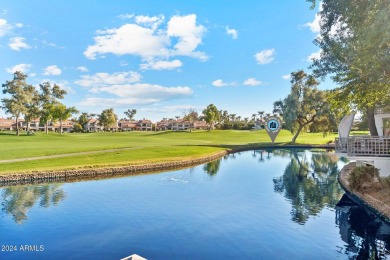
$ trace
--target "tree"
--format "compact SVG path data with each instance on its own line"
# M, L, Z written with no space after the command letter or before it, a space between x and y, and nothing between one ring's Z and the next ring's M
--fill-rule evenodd
M108 109L106 109L102 111L103 112L99 115L98 119L103 127L104 129L108 129L112 127L116 126L118 117L117 116L114 112L114 109L112 108Z
M82 132L84 128L83 127L81 124L77 123L76 122L73 126L73 131L76 132Z
M17 71L13 74L13 80L9 81L2 85L3 90L3 94L7 94L10 96L1 100L3 105L1 107L6 113L11 115L15 117L16 123L16 135L20 136L19 135L19 119L21 115L27 114L29 110L29 106L33 103L34 95L34 87L30 85L26 82L27 75L21 72Z
M351 1L337 0L323 0L320 12L320 35L315 39L315 44L321 48L321 57L313 62L314 73L318 76L324 77L330 75L333 80L340 85L336 92L334 105L347 104L354 106L367 115L369 128L372 135L378 135L374 119L374 111L376 107L383 106L390 98L390 16L390 2L386 0L372 0L368 1L362 0ZM315 6L316 0L307 0Z
M137 111L136 109L128 109L128 110L123 113L129 118L130 122L131 120L132 122L133 118Z
M52 110L53 120L59 120L60 122L60 133L62 136L62 122L68 119L74 114L78 113L78 110L74 107L67 107L64 105L60 103L56 103L55 105L54 103Z
M82 129L86 128L86 125L92 117L97 116L95 115L97 114L84 112L82 113L81 114L77 120L77 122L84 128Z
M28 95L30 96L29 102L25 104L26 108L26 110L24 114L24 119L26 123L27 129L25 130L29 131L29 125L32 120L35 119L39 118L40 114L39 101L39 95L37 90L33 86L29 85L26 90Z
M194 108L190 108L188 111L187 115L183 118L186 120L191 123L190 124L189 130L191 133L192 129L192 126L194 123L198 118L198 114L195 110Z
M313 123L318 118L322 116L327 116L332 119L330 109L330 108L326 100L326 92L318 90L316 87L319 83L313 76L307 74L302 70L291 73L291 81L292 85L291 92L283 101L278 101L274 103L274 113L282 114L287 128L289 130L295 134L291 142L294 143L303 128Z
M214 104L210 104L207 108L202 111L203 114L205 118L205 120L208 124L209 126L209 130L213 130L215 125L215 123L219 121L221 116L220 113L217 108Z
M61 89L58 85L54 84L52 86L50 82L45 82L41 84L40 83L40 88L41 92L39 95L39 102L41 107L40 112L40 123L44 124L45 126L45 131L47 135L48 133L48 124L50 120L53 120L53 108L58 101L58 99L63 99L64 97L67 93L66 91Z

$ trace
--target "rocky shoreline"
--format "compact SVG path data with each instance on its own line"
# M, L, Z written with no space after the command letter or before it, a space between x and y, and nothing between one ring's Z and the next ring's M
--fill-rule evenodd
M82 180L107 178L125 176L146 173L160 172L167 170L178 169L197 165L209 162L227 155L230 152L226 150L211 155L195 159L178 161L147 164L139 165L119 166L115 167L95 168L75 170L67 170L51 172L36 172L24 174L18 174L0 175L0 186L8 186L24 184L34 184L48 182L72 182Z
M35 184L51 182L72 182L84 180L102 179L105 178L120 177L139 174L154 173L163 171L179 169L194 166L212 161L222 157L228 154L233 153L250 150L261 149L289 149L294 148L311 149L315 148L328 149L334 150L334 146L330 145L268 145L266 146L245 146L233 149L229 149L195 159L170 162L155 163L139 165L133 165L96 168L86 168L75 170L50 171L44 172L36 172L21 174L14 174L0 175L0 187L7 186L29 184Z
M385 221L390 223L390 205L384 202L380 192L367 192L363 193L352 190L349 186L348 178L350 173L356 166L356 162L351 162L343 167L339 174L338 179L341 186L351 199L358 203L363 205L375 214L381 218Z

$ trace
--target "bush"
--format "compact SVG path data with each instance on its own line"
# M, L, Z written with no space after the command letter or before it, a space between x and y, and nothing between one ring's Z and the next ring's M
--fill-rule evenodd
M381 177L381 183L383 184L384 188L390 189L390 176L386 176L388 177Z
M372 166L357 166L356 168L351 171L353 172L351 172L348 180L351 188L353 190L364 192L368 188L375 182L379 182L379 170L376 168Z

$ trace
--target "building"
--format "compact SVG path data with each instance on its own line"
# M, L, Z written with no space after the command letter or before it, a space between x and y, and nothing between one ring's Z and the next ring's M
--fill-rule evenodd
M379 109L375 111L375 125L378 132L378 136L362 135L351 136L349 135L353 122L354 114L345 116L341 121L338 128L339 136L335 141L335 147L336 153L340 156L346 157L350 160L355 161L359 164L367 164L372 165L379 169L381 175L386 176L390 175L390 136L386 134L390 131L387 127L387 122L390 118L390 111L383 109Z

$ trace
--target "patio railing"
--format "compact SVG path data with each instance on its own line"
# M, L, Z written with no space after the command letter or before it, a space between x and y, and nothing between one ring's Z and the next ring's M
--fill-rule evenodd
M335 148L337 153L347 153L348 156L369 156L390 157L390 137L384 137L362 136L353 136L346 138L336 138L335 143Z

